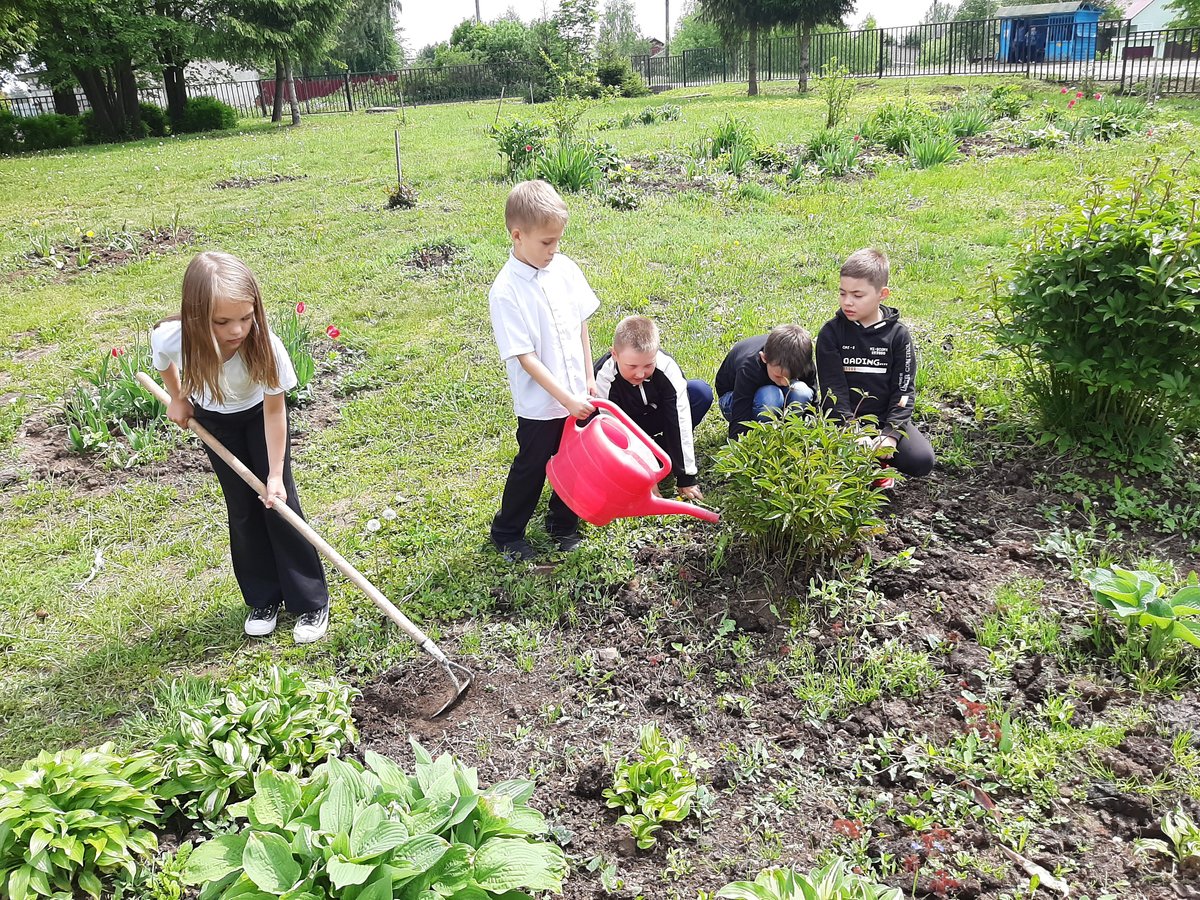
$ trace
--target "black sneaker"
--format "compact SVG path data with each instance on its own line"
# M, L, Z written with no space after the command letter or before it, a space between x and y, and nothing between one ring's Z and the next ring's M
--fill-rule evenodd
M563 552L569 552L578 548L583 541L583 535L577 530L569 533L558 535L554 535L553 538L559 550Z
M537 554L533 547L523 538L511 541L500 543L493 540L493 544L501 555L510 562L520 562L529 561L535 558Z
M322 608L301 614L296 623L293 630L294 641L298 644L305 644L314 642L324 637L328 629L329 621L329 605L327 602Z
M278 604L268 606L253 608L245 620L244 632L247 636L264 637L272 634L276 627L279 608Z

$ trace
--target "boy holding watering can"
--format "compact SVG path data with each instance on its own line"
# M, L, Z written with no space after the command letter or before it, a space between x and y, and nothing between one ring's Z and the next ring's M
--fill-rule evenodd
M588 398L596 395L587 322L600 303L576 263L557 251L569 216L566 205L554 188L544 181L524 181L509 191L504 218L512 243L512 253L489 290L490 318L501 358L505 361L517 422L518 451L510 467L499 510L491 523L490 538L496 549L513 562L532 559L537 553L525 538L525 529L537 506L546 478L546 464L557 450L567 417L585 419L596 411ZM545 527L561 551L573 550L581 542L577 515L552 491Z
M698 472L694 449L693 432L712 404L714 394L708 384L698 379L686 379L674 359L660 350L659 328L652 320L641 316L629 316L619 322L614 333L612 349L596 363L597 396L610 400L627 413L670 457L679 497L690 500L702 500L703 496L698 484Z

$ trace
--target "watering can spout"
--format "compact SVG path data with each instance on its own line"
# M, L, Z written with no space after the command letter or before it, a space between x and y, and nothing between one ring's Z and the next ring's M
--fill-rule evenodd
M719 521L719 515L714 512L686 502L663 499L652 495L646 499L644 507L635 511L633 515L643 516L648 515L689 515L705 521L715 523Z

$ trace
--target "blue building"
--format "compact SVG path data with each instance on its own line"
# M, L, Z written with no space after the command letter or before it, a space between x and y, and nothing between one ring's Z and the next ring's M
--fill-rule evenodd
M1072 60L1090 60L1095 59L1098 25L1103 10L1099 3L1085 2L1054 2L1000 8L997 13L1000 23L999 59L1004 62L1015 63Z

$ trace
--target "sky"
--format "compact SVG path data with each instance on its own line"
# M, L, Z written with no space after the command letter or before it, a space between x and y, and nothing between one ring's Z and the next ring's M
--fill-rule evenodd
M447 40L454 26L465 19L474 17L475 0L403 0L399 23L404 30L403 39L407 48L414 52L429 44ZM855 12L849 19L851 24L858 24L868 15L873 15L881 28L917 24L930 4L930 0L858 0ZM500 17L511 6L524 21L547 16L557 10L558 0L479 0L483 21ZM648 37L663 37L667 0L633 0L642 33ZM684 0L669 0L673 28ZM604 0L599 0L598 7L603 8Z

